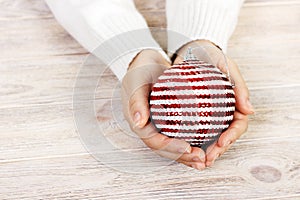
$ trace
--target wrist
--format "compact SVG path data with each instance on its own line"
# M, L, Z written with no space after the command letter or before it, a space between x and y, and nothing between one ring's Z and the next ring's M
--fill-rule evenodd
M140 51L132 61L129 65L128 70L129 70L132 68L149 64L154 64L169 65L169 62L163 57L161 53L156 50L152 49L145 49L141 51Z

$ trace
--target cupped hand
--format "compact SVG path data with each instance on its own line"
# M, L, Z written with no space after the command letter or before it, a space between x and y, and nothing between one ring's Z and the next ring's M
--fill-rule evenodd
M141 138L144 143L159 155L177 161L186 165L200 170L205 168L206 157L204 151L199 148L192 147L186 142L182 140L171 138L159 133L149 119L150 115L149 102L149 97L153 83L155 83L160 75L168 68L171 67L170 65L163 57L160 53L154 50L143 50L135 58L130 65L127 73L123 79L122 84L122 99L124 115L132 130Z
M205 40L198 40L189 43L184 46L177 52L177 56L173 63L179 63L183 60L184 56L189 48L193 49L193 53L198 59L214 65L218 67L222 72L227 73L226 65L227 65L230 73L231 80L234 85L234 89L236 102L236 108L234 114L233 121L225 132L222 133L218 140L213 144L208 147L206 151L206 166L208 167L212 165L218 157L228 150L231 146L242 134L246 132L248 125L248 119L247 115L255 113L249 99L249 91L236 63L232 60L223 54L221 50L217 46L210 42Z

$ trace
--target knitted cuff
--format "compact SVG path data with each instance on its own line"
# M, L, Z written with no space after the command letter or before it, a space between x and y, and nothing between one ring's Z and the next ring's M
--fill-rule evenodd
M168 36L169 41L168 46L169 52L173 53L185 44L191 41L201 39L208 40L216 44L224 51L226 51L228 41L234 30L236 25L240 8L244 0L187 0L183 1L179 0L167 0L167 6Z

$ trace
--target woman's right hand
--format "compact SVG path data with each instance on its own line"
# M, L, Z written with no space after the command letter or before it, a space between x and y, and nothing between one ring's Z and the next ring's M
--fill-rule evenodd
M204 151L199 148L191 147L186 141L167 137L160 133L158 133L156 129L149 119L150 115L149 102L149 97L153 84L164 71L171 66L163 57L160 53L154 50L143 50L135 58L130 65L127 73L123 79L122 84L122 98L124 115L132 130L141 138L143 142L155 152L161 156L172 159L191 167L200 170L204 169L206 160Z

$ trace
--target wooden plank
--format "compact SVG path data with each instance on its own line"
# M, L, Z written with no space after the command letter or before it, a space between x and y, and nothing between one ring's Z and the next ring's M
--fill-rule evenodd
M300 33L300 27L298 26L300 14L299 15L300 5L295 5L293 6L283 6L261 7L244 7L240 15L240 19L236 30L229 43L229 49L228 53L236 59L238 63L244 64L246 60L252 65L258 63L259 61L268 65L272 64L274 67L284 65L294 65L293 59L299 59L299 45L296 44L300 41L299 31Z
M53 57L43 57L32 59L25 59L17 61L5 61L0 69L0 99L1 103L0 108L30 106L62 104L71 104L73 95L73 88L76 81L76 77L86 56L57 56ZM261 63L249 56L249 62L245 58L241 65L241 70L249 86L253 101L255 101L255 105L258 109L272 102L275 105L279 105L285 102L292 104L299 102L299 95L300 79L299 81L300 71L297 69L295 60L291 60L290 65L265 62L262 57ZM102 98L109 98L111 95L111 90L115 88L117 81L116 77L107 69L99 83L95 94L97 99ZM92 85L91 80L97 80L101 77L97 72L97 67L92 66L80 91L84 95L89 87L97 87ZM290 96L295 96L293 99L289 100ZM269 94L266 98L264 94ZM16 71L19 74L16 76Z
M10 20L14 19L25 20L32 18L52 18L52 17L51 13L46 4L45 1L27 0L0 0L0 5L1 9L0 16L0 21L5 20Z
M58 104L71 104L73 96L73 91L78 74L82 68L88 67L88 74L83 75L84 83L81 87L82 94L85 95L87 89L92 87L92 91L96 88L97 84L93 85L91 80L97 81L101 76L98 64L98 61L91 65L85 62L87 55L71 55L69 56L52 56L48 57L24 58L17 61L8 60L2 62L3 64L0 69L0 99L1 103L0 108L28 106L32 106ZM111 92L107 89L111 89L117 80L116 76L109 70L105 70L103 74L105 82L99 84L104 85L103 92L107 98Z
M4 21L0 21L0 45L6 50L1 53L0 57L0 61L7 61L11 60L13 61L17 60L21 58L24 59L25 57L29 58L38 57L53 56L62 55L76 55L85 54L86 52L75 40L71 38L67 32L57 23L55 19L51 18L47 19L36 19L20 20Z
M63 104L71 104L73 97L73 89L76 79L76 75L78 70L76 66L71 64L64 64L67 66L55 65L49 65L42 68L39 67L34 69L28 67L18 71L23 73L17 76L12 76L15 72L10 70L8 71L4 70L0 75L1 81L0 93L2 94L0 98L1 102L0 108L12 107L37 106ZM283 104L287 106L298 104L300 96L299 92L300 84L298 78L299 74L294 68L290 71L295 71L294 75L288 72L286 76L287 80L283 79L278 79L275 75L281 76L285 71L284 66L278 70L273 70L273 74L263 77L255 75L258 73L267 73L272 67L266 68L247 68L245 77L250 87L251 98L257 109L260 109L271 104L274 106L279 106ZM94 94L96 99L100 99L111 98L114 89L118 82L115 76L105 75L100 81L98 86L92 84L91 79L96 80L99 78L98 74L90 74L90 76L84 80L78 91L83 96L89 93ZM5 77L12 77L9 79L5 79ZM93 89L97 89L95 94ZM292 95L293 99L289 99ZM44 76L46 73L47 77Z
M299 3L294 0L247 0L242 11L238 27L230 42L228 52L239 64L249 86L253 103L256 108L256 115L251 117L248 132L209 169L199 172L178 164L173 164L156 172L139 175L135 175L111 169L98 163L86 153L76 132L72 110L72 93L76 75L87 52L59 26L45 5L44 1L26 0L0 0L0 44L5 50L0 56L0 190L0 199L196 199L279 199L300 199L300 172L299 153L300 115L299 70L297 70L299 61ZM149 152L136 140L126 138L119 134L118 127L109 113L111 104L105 100L112 93L112 87L117 80L107 71L96 93L96 116L90 116L98 119L110 131L106 136L116 146L142 152ZM163 1L157 0L151 1L141 0L137 2L139 8L146 17L149 24L158 27L165 27ZM162 43L166 33L157 31L156 36ZM91 86L88 80L81 88L86 90ZM92 72L84 78L89 79L96 76ZM117 164L119 168L126 165L120 160ZM154 158L149 165L157 162ZM87 94L82 89L82 96Z
M299 54L300 48L298 44L300 40L299 15L300 5L284 5L280 6L244 7L241 12L238 26L229 43L228 54L232 56L237 62L253 95L253 100L258 96L254 94L256 89L263 89L268 90L273 87L275 89L281 87L289 90L299 84L299 71L297 65L299 61ZM296 90L294 94L298 95L300 93Z
M75 154L86 152L83 147L79 138L79 134L76 128L79 124L75 123L71 104L63 104L61 105L50 105L0 109L0 126L2 133L0 143L0 161L15 159L35 158L39 157ZM284 138L300 137L300 106L290 105L278 106L276 109L276 104L269 103L256 111L255 115L251 117L248 132L239 141L255 142L262 140L270 140ZM142 148L141 142L131 131L129 135L124 134L120 129L128 130L124 124L124 120L122 116L120 104L117 100L112 108L112 102L104 99L95 101L95 111L85 117L89 121L91 128L94 124L91 121L96 120L98 125L103 126L105 131L106 138L116 145L123 149ZM83 114L87 112L85 108L88 104L82 103L82 110L78 111ZM87 132L80 132L81 135ZM118 118L113 117L118 116Z
M134 0L136 6L138 10L142 12L145 11L156 11L154 12L158 11L165 10L165 0L152 0L151 2L147 0Z
M0 165L0 180L1 196L4 199L53 199L57 198L62 199L90 199L94 198L101 199L157 199L161 200L170 199L195 199L195 197L208 200L217 198L228 199L233 199L237 197L244 199L271 199L274 197L282 199L286 199L291 198L295 199L299 197L299 162L297 154L294 152L299 152L299 138L297 139L284 139L270 142L266 140L261 141L257 143L238 143L221 158L217 162L214 167L201 172L196 170L188 169L184 166L175 163L167 167L151 173L146 173L139 175L114 170L104 166L94 160L89 156L72 157L8 163L4 165ZM284 147L277 150L279 151L274 151L275 147Z

